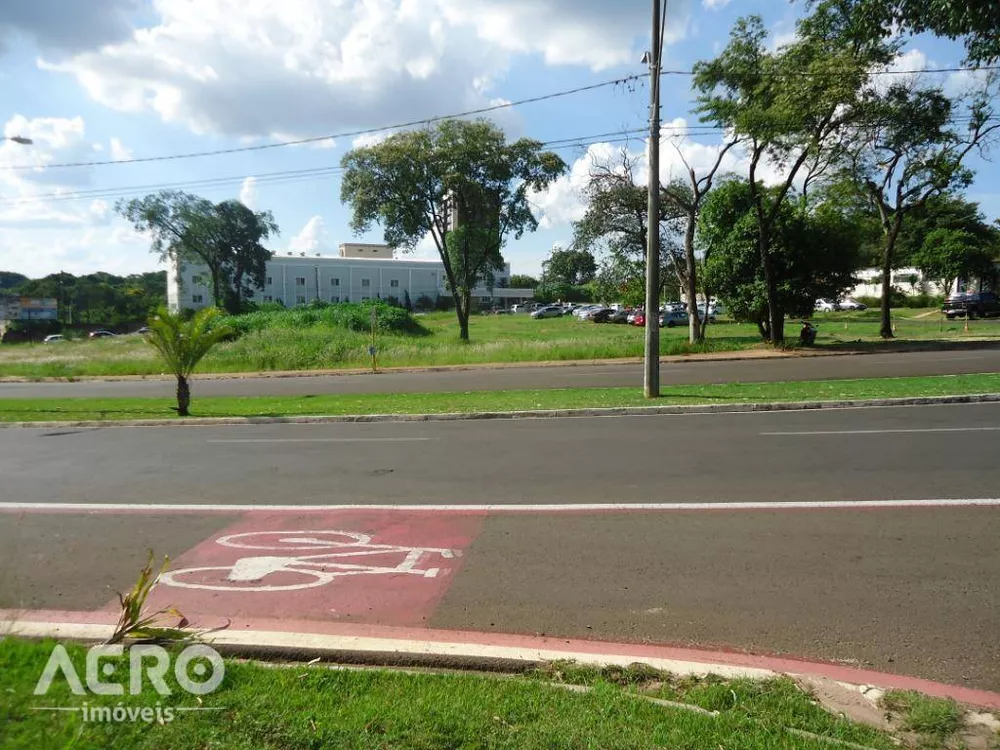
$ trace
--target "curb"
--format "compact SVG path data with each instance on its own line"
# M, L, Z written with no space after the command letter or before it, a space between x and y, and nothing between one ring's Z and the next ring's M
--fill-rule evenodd
M554 661L567 660L595 666L628 666L639 662L679 676L704 676L713 674L726 678L766 679L781 675L803 679L830 679L861 694L876 689L913 689L928 695L988 709L1000 709L1000 693L906 676L783 657L756 656L744 653L542 637L448 631L426 631L423 637L410 630L395 636L392 628L374 628L374 633L312 633L287 630L233 628L214 632L203 641L225 655L266 660L310 661L317 658L355 665L440 668L497 672L523 672ZM114 626L92 622L14 621L0 621L0 632L21 637L67 639L91 642L105 641Z
M0 422L0 429L31 428L156 427L199 426L226 426L278 424L417 422L618 417L788 411L985 403L1000 402L1000 393L945 396L798 402L753 402L737 404L716 404L626 407L607 407L576 409L527 410L503 412L466 412L410 414L326 415L274 417L217 417L162 419Z

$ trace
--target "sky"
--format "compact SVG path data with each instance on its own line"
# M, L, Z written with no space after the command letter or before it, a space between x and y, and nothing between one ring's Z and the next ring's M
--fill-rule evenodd
M282 232L268 246L276 252L335 254L338 244L354 240L348 209L340 203L339 159L352 148L376 142L398 124L508 103L645 73L640 57L649 44L649 0L159 0L35 0L0 4L0 123L5 136L31 137L33 145L0 141L0 268L36 277L55 272L128 274L160 268L146 238L114 213L114 202L171 186L218 201L236 197L256 210L271 210ZM567 245L585 206L580 195L594 160L604 159L623 145L641 156L644 145L640 131L625 145L605 134L646 128L649 92L645 79L500 109L488 115L513 138L527 136L552 144L570 167L568 174L532 200L540 229L508 244L504 253L514 273L540 274L541 263L555 245ZM736 18L753 13L763 16L774 46L790 40L802 3L783 0L668 0L664 68L682 71L720 51ZM689 77L665 76L662 92L664 135L662 177L679 174L681 155L696 168L712 162L719 147L717 135L682 135L694 124ZM964 51L956 43L923 36L912 41L895 67L905 70L959 66ZM988 162L972 161L978 177L968 192L991 220L1000 216L1000 177ZM338 136L315 142L208 156L65 168L44 165L163 157L276 144L329 135ZM969 74L939 76L948 91L959 91ZM432 243L423 241L413 257L436 258ZM741 172L742 154L731 153L723 167ZM381 242L378 227L360 240Z

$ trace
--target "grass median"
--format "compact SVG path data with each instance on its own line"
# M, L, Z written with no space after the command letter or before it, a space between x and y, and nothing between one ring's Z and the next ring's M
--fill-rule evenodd
M277 667L228 660L220 688L200 698L179 691L172 669L164 677L171 696L158 695L146 679L139 695L128 694L128 657L119 658L110 681L122 683L125 695L74 695L61 675L43 697L32 693L55 643L0 640L0 744L5 748L235 748L309 748L427 750L442 748L542 750L552 748L730 748L734 750L829 750L833 738L876 750L896 747L889 735L827 713L787 678L765 681L678 678L646 669L589 671L588 692L571 691L551 683L560 678L550 670L517 677L331 669L322 665ZM114 721L114 717L156 708L173 708L171 721ZM639 696L665 697L716 712L717 716L656 704ZM78 673L84 673L85 649L69 643L67 650ZM107 711L113 720L95 720ZM807 731L828 739L802 736Z
M432 393L341 394L241 397L198 397L197 381L193 386L194 398L191 412L194 417L275 417L332 415L411 414L459 413L670 405L737 404L745 403L850 400L1000 393L1000 374L990 374L841 380L663 386L661 399L647 401L639 388L588 388ZM0 422L151 419L175 417L171 400L159 398L65 398L61 399L0 399Z

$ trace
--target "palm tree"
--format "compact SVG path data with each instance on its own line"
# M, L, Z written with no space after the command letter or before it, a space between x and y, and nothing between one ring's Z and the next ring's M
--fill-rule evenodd
M177 379L177 414L183 417L189 416L190 390L188 380L199 362L218 342L231 334L231 330L224 326L212 326L221 313L216 307L201 309L189 320L185 321L180 314L174 314L162 307L149 321L149 331L145 339L158 351L166 365Z

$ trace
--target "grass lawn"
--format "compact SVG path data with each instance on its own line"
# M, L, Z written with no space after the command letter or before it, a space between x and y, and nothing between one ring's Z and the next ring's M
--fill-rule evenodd
M141 695L128 696L127 656L114 671L125 688L125 696L74 696L60 675L45 696L32 695L54 643L7 639L0 641L0 745L5 748L81 748L305 748L435 750L442 748L536 750L555 748L643 748L757 750L828 750L835 745L789 731L803 730L881 750L895 747L889 735L828 714L786 678L764 682L684 679L647 671L590 672L590 692L574 692L548 684L559 677L549 670L521 677L410 673L382 670L337 670L318 665L281 668L229 661L220 688L199 700L178 690L171 669L165 678L175 694L163 698L145 681ZM37 711L40 706L80 707L85 701L89 707L176 707L220 709L177 713L170 723L83 721L81 713ZM640 691L720 711L717 717L652 703L635 695ZM85 650L71 644L67 648L79 674L84 673ZM641 681L615 679L622 674L642 674Z
M471 343L461 343L457 337L457 325L453 313L434 313L417 317L428 335L379 335L379 364L384 367L568 360L610 359L642 356L643 330L629 325L599 325L571 318L532 320L526 315L474 317L471 321ZM362 333L320 326L278 328L248 333L235 341L220 345L201 363L200 372L249 372L283 370L344 369L370 366L367 350L371 337ZM137 336L124 336L114 339L75 341L55 345L21 344L0 346L0 375L33 378L97 375L159 375L163 369L153 350ZM964 321L947 321L935 310L898 310L896 335L903 340L1000 338L1000 320L971 321L969 333L964 330ZM662 355L746 349L762 346L755 326L722 322L710 326L706 344L692 348L686 341L686 328L661 329ZM878 340L877 310L860 313L834 313L816 316L819 346L840 347ZM791 321L788 327L789 343L795 343L798 327Z
M766 383L664 386L661 398L653 403L643 398L640 388L581 388L443 393L362 394L332 394L296 396L222 397L197 398L197 381L193 387L193 417L394 414L535 410L656 405L776 402L953 395L1000 392L1000 374L969 375ZM155 398L68 398L64 399L0 399L0 421L105 420L120 419L167 418L174 416L171 400Z

